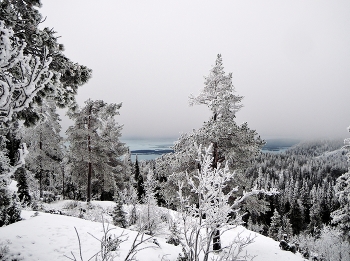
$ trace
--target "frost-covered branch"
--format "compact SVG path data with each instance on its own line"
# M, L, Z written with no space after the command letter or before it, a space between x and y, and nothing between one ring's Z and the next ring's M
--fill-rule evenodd
M270 195L274 195L279 193L275 188L271 190L268 191L264 189L257 189L255 188L250 191L246 192L247 191L244 191L242 196L236 199L232 205L232 208L236 209L239 208L240 204L241 204L248 198L252 196L259 195L259 194Z
M53 58L48 58L45 56L41 61L39 57L32 57L32 55L25 55L23 51L27 44L15 37L12 29L6 27L3 21L0 21L0 124L11 120L13 113L21 111L29 106L36 94L48 84L53 76L53 73L49 71L49 66Z

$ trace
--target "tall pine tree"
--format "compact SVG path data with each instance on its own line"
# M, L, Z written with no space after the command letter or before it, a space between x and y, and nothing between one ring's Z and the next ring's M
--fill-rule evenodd
M60 163L63 157L61 146L62 139L60 135L61 126L59 122L60 120L59 116L56 111L55 101L47 99L40 105L36 105L32 108L40 115L40 119L35 126L27 127L22 127L18 136L21 138L21 141L26 143L30 152L26 159L26 168L34 173L39 182L40 197L43 197L43 190L50 190L56 193L56 189L62 184L59 182L61 170Z
M87 202L91 201L92 195L92 179L94 178L102 188L98 190L101 194L106 189L114 191L115 187L115 175L118 175L120 170L122 170L120 158L126 151L125 146L119 139L122 127L115 122L114 117L120 113L118 111L122 104L108 104L101 100L93 101L89 99L85 102L85 106L68 114L74 121L74 125L68 128L67 132L69 144L69 152L71 163L71 170L74 178L81 188L85 186Z
M243 97L235 94L235 89L232 83L232 74L225 74L222 62L222 58L220 54L217 57L215 65L210 71L209 76L205 78L204 87L198 96L190 96L190 105L203 104L207 106L212 113L211 119L205 123L201 128L188 134L183 134L174 146L175 154L187 156L178 156L183 162L184 169L180 169L180 171L194 172L202 167L197 162L197 145L201 145L205 147L211 146L213 155L211 167L214 169L218 168L220 162L226 161L230 170L235 171L242 170L248 166L253 158L259 153L264 143L257 134L255 130L249 129L247 123L238 126L235 121L235 117L236 113L242 106L241 102ZM244 187L244 176L242 182L238 179L232 180L229 185L225 188L227 192L237 185L241 185L241 189L238 193L243 193ZM213 239L214 250L220 250L220 233L218 230ZM254 204L254 199L249 201Z

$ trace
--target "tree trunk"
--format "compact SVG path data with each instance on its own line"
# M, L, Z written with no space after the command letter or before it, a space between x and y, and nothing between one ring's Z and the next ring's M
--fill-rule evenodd
M40 155L39 160L39 190L40 198L44 197L43 196L42 179L43 172L42 163L42 156L41 156L43 152L42 151L42 135L40 131L39 142Z
M64 201L65 197L65 184L64 180L65 176L64 170L64 166L62 166L62 198Z
M89 132L88 137L88 148L89 158L88 169L87 192L87 202L90 202L91 200L91 182L92 172L91 155L91 137ZM90 131L91 118L92 106L92 104L89 109L88 124L88 131Z
M87 188L87 202L90 202L91 200L91 183L92 169L91 162L89 162L88 165L88 179L87 183L88 181Z
M220 251L221 249L221 245L220 230L218 229L216 229L213 237L213 250L216 251Z
M213 250L216 251L220 251L221 249L221 243L220 230L218 229L216 229L215 233L214 231L213 242ZM217 142L214 142L213 145L213 160L212 167L216 169L217 168L218 160L219 162L218 147Z

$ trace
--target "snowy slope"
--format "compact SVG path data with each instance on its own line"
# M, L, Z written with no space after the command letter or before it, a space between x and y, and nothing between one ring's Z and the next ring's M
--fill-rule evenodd
M78 240L74 228L76 227L80 236L82 247L82 255L84 260L88 260L92 256L99 251L100 243L88 233L92 234L98 238L102 238L103 232L102 223L72 217L43 213L40 212L38 216L34 216L34 211L26 211L22 210L22 215L25 220L0 228L0 241L9 243L10 252L17 257L21 257L25 260L69 260L66 256L72 257L71 250L79 260L79 253ZM272 261L276 260L293 261L300 261L305 260L298 254L294 254L290 252L280 250L278 246L278 242L258 234L254 242L246 248L250 255L256 255L255 261ZM157 238L161 248L144 249L135 256L141 261L163 260L175 260L181 251L181 247L167 244L164 238ZM123 260L132 243L136 235L136 231L125 230L118 227L112 232L119 236L123 231L128 235L128 240L122 244L120 250L118 251L119 255L115 260ZM233 230L225 233L222 237L222 241L224 245L232 241L237 233L242 232L242 236L246 236L255 233L245 229L244 227L238 227ZM149 242L144 246L149 246L156 247L155 243Z
M90 233L98 238L102 238L103 234L103 229L101 223L77 218L52 214L41 213L37 216L33 217L34 211L22 211L25 220L0 228L0 235L1 241L10 241L9 247L11 252L15 254L19 253L26 260L70 260L63 255L71 257L71 250L77 258L79 255L79 248L77 236L74 229L76 227L80 237L82 246L82 255L84 260L87 260L99 251L100 242L87 233ZM161 238L157 240L162 247L155 249L146 249L140 252L139 260L161 260L162 256L169 254L167 257L171 260L175 260L178 255L180 248L165 243L165 239ZM129 240L123 243L119 252L120 256L120 260L122 260L130 246L137 233L126 229L124 233L128 235ZM117 228L112 232L119 236L124 230L120 228ZM145 246L156 246L151 241Z

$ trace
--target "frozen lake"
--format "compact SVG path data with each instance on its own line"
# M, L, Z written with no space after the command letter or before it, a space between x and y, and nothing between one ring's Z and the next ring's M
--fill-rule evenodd
M149 160L154 159L166 153L172 152L172 147L175 140L176 142L176 138L165 138L163 139L121 139L121 141L125 143L130 149L132 156L132 161L136 161L135 160L137 154L139 160ZM295 140L285 139L267 139L266 141L267 143L262 150L262 152L278 153L282 152L286 150L300 141Z

